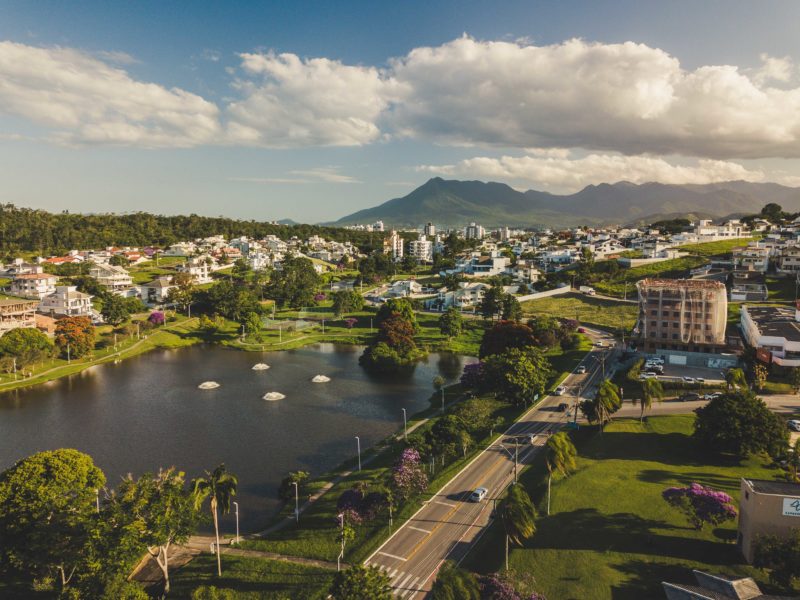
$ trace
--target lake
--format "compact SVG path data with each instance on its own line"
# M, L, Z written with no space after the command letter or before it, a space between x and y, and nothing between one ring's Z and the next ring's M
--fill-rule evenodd
M251 353L209 345L170 350L157 350L114 364L101 365L64 379L0 395L0 470L34 452L65 447L75 448L90 455L106 475L111 488L128 472L135 475L173 465L193 477L224 462L239 478L240 523L244 532L260 527L280 506L275 494L279 483L289 470L306 470L317 476L356 455L356 435L360 436L362 451L402 427L402 407L412 414L428 407L434 377L440 373L449 383L458 379L465 363L475 360L446 353L430 355L404 376L378 377L368 374L357 363L363 347L320 344L292 351ZM261 397L272 390L286 395L285 399L269 403ZM222 385L216 390L199 390L196 386L210 379ZM329 383L311 383L317 373L332 378ZM264 361L272 368L253 372L252 365ZM224 528L231 530L230 516Z

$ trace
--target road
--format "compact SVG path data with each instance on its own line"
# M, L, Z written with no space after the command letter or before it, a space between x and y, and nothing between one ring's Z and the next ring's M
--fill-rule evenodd
M446 559L460 561L490 521L495 501L501 498L507 486L515 479L515 452L518 465L527 464L546 442L548 432L555 431L567 421L568 414L557 410L558 403L576 400L562 396L547 396L523 416L501 437L477 456L389 538L365 563L379 567L390 576L394 595L403 598L422 598L431 588L435 573ZM594 387L602 378L602 359L610 356L612 349L595 347L582 362L588 371L584 374L571 373L563 383L568 388L586 391ZM528 433L537 434L532 443L516 446L506 443L508 437ZM478 503L468 501L469 494L478 487L485 487L489 491L486 499ZM600 332L589 332L595 339L599 339Z

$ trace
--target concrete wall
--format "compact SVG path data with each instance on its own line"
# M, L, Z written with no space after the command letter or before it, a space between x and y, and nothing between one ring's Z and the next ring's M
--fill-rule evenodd
M572 291L570 286L568 285L563 287L545 291L517 297L518 302L523 302L533 300L570 293Z

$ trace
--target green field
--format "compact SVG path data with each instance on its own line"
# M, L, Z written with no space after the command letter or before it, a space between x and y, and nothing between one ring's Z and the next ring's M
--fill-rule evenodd
M544 517L545 470L541 462L525 472L521 480L538 504L540 515L536 533L522 548L514 547L510 556L510 568L533 575L545 596L559 599L628 600L663 597L660 581L690 582L692 568L713 573L754 576L765 591L771 590L763 573L746 565L735 547L736 525L731 523L698 531L689 526L684 517L661 499L661 492L668 487L696 482L724 491L738 499L741 476L773 480L779 472L766 466L764 459L754 458L740 463L702 454L690 437L694 415L649 417L642 425L635 419L617 419L601 435L594 429L583 429L575 435L579 453L578 468L572 476L552 483L552 516ZM483 573L501 570L503 538L499 522L494 524L467 558L463 566Z
M678 250L682 252L686 252L694 255L706 257L722 257L730 254L734 248L747 246L749 242L754 241L760 238L754 237L749 238L743 238L696 244L690 244L679 246Z
M621 270L614 276L604 280L594 281L590 284L600 293L622 298L626 291L628 299L636 297L635 282L645 278L682 278L688 275L689 271L706 263L707 259L700 255L683 257Z
M201 586L213 586L220 590L230 590L235 592L235 598L243 600L275 600L291 598L300 598L312 600L325 599L335 573L321 568L274 560L226 555L222 557L223 573L222 578L216 575L216 558L210 554L202 554L187 564L171 573L171 589L168 598L181 599L190 599L192 591Z
M558 318L575 318L582 324L593 325L612 330L617 330L623 326L627 332L635 326L638 310L637 304L618 302L575 293L570 293L562 296L558 296L525 302L522 305L525 316L530 317L538 315L545 315Z

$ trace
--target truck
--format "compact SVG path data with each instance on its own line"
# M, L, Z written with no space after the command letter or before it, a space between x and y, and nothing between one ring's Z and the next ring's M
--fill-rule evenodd
M592 296L596 294L595 289L589 286L579 286L579 291L587 295L591 295Z

